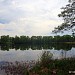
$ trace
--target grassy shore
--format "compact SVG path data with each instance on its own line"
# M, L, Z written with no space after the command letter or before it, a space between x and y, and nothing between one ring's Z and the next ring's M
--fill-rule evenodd
M36 64L31 70L32 72L37 74L40 75L69 75L70 70L71 71L75 71L75 59L74 58L70 58L58 60L59 59L54 60L50 58L52 57L47 53L43 53L41 59L40 57L40 61L36 63Z
M65 44L75 44L75 42L65 42Z
M68 74L72 75L70 74L72 71L73 75L74 75L75 69L75 58L59 59L61 60L56 59L54 60L52 59L52 55L49 53L45 51L45 53L44 51L40 58L40 60L36 61L38 62L32 61L28 62L30 61L24 62L26 61L18 62L18 61L14 63L10 62L7 62L9 63L5 66L1 66L1 70L4 70L5 71L7 75L70 75Z

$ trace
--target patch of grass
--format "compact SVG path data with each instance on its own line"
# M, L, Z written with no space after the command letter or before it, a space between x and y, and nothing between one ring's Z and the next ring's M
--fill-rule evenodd
M75 58L70 58L58 60L59 59L54 60L52 59L50 54L46 52L44 52L41 57L39 62L34 66L36 67L33 67L33 71L40 75L50 75L54 74L59 75L68 75L69 73L69 71L75 71Z
M20 63L21 62L15 62L15 66L13 63L9 63L7 67L6 65L4 69L4 66L3 68L6 72L11 73L11 71L13 75L15 74L18 75L16 74L20 75L18 74L23 75L69 75L69 71L75 71L75 58L60 59L60 60L57 59L53 60L52 58L52 54L46 51L44 52L43 52L40 58L40 60L38 60L35 64L35 65L32 65L34 66L29 69L29 67L31 64L32 63L33 64L35 62L33 61L29 62L31 63L26 62L28 63L24 62Z

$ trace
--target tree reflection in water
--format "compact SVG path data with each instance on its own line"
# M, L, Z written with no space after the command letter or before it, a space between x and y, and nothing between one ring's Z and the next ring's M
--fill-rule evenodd
M32 45L28 44L21 44L9 45L10 44L4 45L0 45L1 50L5 50L9 51L9 49L13 49L18 50L18 49L23 50L30 50L28 49L36 50L49 49L61 50L59 49L67 50L71 50L72 47L75 47L75 45L73 44L68 44L60 43L56 44L58 43L54 43L52 44L38 44L40 45L36 44L30 44Z

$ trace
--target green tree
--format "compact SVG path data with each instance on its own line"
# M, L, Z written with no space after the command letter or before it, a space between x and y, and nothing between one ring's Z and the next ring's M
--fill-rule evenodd
M1 43L1 36L0 38L0 45Z
M37 36L37 44L42 44L42 36Z
M54 29L53 31L54 33L66 31L64 30L71 30L69 29L75 30L74 28L75 24L75 0L69 0L69 4L68 4L64 7L61 8L62 10L60 14L58 14L58 16L63 18L64 22L59 26Z
M1 44L10 44L10 40L9 35L5 36L6 35L2 36L1 37Z
M32 36L31 39L31 44L36 44L37 38L37 36Z
M14 44L19 44L20 42L20 38L17 36L15 36L14 40Z

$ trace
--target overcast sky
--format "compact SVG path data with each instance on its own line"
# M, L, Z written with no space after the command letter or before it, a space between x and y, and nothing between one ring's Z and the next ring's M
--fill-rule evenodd
M62 23L62 19L57 16L60 13L61 9L60 9L61 7L66 5L68 1L69 0L0 0L0 35L8 35L12 36L17 35L29 35L27 36L31 35L29 36L36 35L50 35L50 33L54 28L55 27L61 24Z

